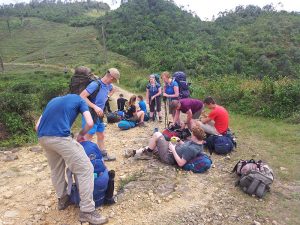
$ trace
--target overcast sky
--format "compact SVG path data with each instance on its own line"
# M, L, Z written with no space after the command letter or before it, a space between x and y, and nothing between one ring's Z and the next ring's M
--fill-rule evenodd
M216 18L219 12L232 9L239 5L247 5L252 4L261 7L272 3L277 10L296 11L300 12L300 0L283 0L279 1L269 0L174 0L178 6L183 6L187 9L195 12L202 20L211 19L214 14ZM0 0L0 4L4 4L22 2L29 2L29 0ZM120 0L103 0L103 2L110 4L113 9L118 7L118 4L112 5L112 2L120 2Z

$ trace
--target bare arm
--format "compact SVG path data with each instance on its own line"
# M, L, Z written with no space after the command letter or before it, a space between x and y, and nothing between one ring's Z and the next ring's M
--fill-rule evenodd
M212 119L208 117L204 118L203 119L202 117L201 122L205 124L211 121Z
M179 88L180 87L176 86L174 88L174 94L170 95L169 95L164 92L163 96L171 98L175 98L179 96Z
M87 134L88 131L93 127L94 123L91 115L89 111L85 111L84 113L83 111L83 116L86 122L85 126L86 127L82 128L77 137L77 141L79 142L83 140L84 140L84 135Z
M146 88L146 101L148 105L149 103L149 90L150 89Z
M80 95L80 97L81 97L85 100L89 107L93 108L94 109L98 116L102 117L103 115L103 110L99 107L90 101L88 98L90 95L86 90L83 90Z
M187 121L185 122L190 123L192 119L192 112L190 108L186 113L187 115Z
M175 149L175 146L171 143L169 143L169 149L172 153L179 167L181 167L185 165L187 161L185 159L181 158L180 158Z
M180 124L180 110L176 109L175 115L174 118L174 123Z

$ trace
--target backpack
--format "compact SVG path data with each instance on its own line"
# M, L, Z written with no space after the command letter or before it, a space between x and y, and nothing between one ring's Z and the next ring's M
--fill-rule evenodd
M206 139L206 144L205 144L208 148L211 155L213 153L211 152L215 152L217 154L227 154L231 152L237 145L236 139L234 135L229 128L224 135L209 135Z
M96 144L94 148L88 148L90 149L84 148L84 149L92 164L94 168L94 188L93 197L95 204L96 207L102 206L104 202L107 197L107 195L108 185L112 185L114 188L114 184L108 184L112 181L109 174L112 171L108 171L102 160L102 155L98 148ZM71 202L76 205L79 205L80 201L77 178L75 177L69 169L67 169L68 187L67 191L70 196ZM84 146L88 141L86 142L85 142L80 143ZM75 180L75 182L72 181Z
M88 98L90 101L94 99L97 95L100 90L101 86L101 84L98 77L91 73L91 71L89 68L82 66L76 68L74 74L71 79L69 86L70 92L72 94L76 94L80 95L80 94L91 82L96 81L97 81L98 86L96 90L90 95L89 94ZM89 108L90 112L94 121L95 123L98 117L95 111L90 106Z
M210 157L205 154L200 154L200 155L186 163L183 167L184 170L191 171L195 173L202 173L206 171L210 168L212 164L212 159L211 161Z
M240 160L235 166L232 171L232 172L236 172L236 174L240 176L240 177L236 183L236 186L240 186L241 189L245 192L250 195L254 195L260 198L264 197L265 193L270 190L270 186L272 183L274 179L273 171L268 165L264 163L260 160L256 162L256 161L252 159L250 160Z
M121 120L121 116L119 116L118 112L109 112L107 115L107 123L116 123L120 121Z
M162 133L166 140L169 141L170 141L171 137L176 136L174 137L178 137L182 140L186 140L189 137L191 136L191 131L187 128L181 129L179 125L177 124L173 125L172 125L165 129L164 129Z
M151 74L155 76L155 79L158 84L161 84L160 79L160 74L158 73L153 73L155 74ZM150 83L150 82L149 81L149 83Z
M179 97L180 99L184 98L188 98L190 97L189 84L186 79L186 75L185 73L181 71L178 71L174 73L172 77L173 77L173 80L177 82L179 86Z
M127 130L135 127L136 125L136 123L132 121L125 120L121 120L118 124L118 127L122 130Z

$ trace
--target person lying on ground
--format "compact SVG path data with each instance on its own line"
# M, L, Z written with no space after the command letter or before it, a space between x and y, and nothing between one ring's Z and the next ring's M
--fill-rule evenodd
M125 118L130 121L132 121L138 123L139 126L147 126L144 123L144 118L145 114L144 111L137 111L136 104L136 97L134 94L130 99L128 105L128 109L125 113Z
M185 99L174 100L171 102L170 107L173 110L171 111L175 111L174 123L179 124L180 124L180 112L185 113L187 116L185 123L186 123L189 129L191 129L194 123L194 120L199 118L203 109L203 102L197 99L187 98L183 98Z
M144 153L149 153L153 152L158 154L160 160L165 163L172 165L177 165L182 168L186 163L198 156L203 150L203 143L206 136L205 132L198 126L192 126L192 135L190 140L184 142L180 140L180 139L176 137L177 142L175 145L171 142L166 141L163 135L159 132L155 132L151 138L148 146L135 152L136 155L140 155Z
M209 96L204 99L204 105L211 110L208 116L204 118L202 118L200 123L199 124L202 129L207 133L210 134L217 135L221 134L222 135L226 133L228 129L229 125L229 115L227 111L223 106L217 105L213 98Z

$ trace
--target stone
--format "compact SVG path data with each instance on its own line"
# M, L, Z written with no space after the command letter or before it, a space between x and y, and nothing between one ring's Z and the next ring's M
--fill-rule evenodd
M274 220L272 221L272 225L278 225L278 222Z
M41 147L39 146L36 146L32 147L29 149L31 152L40 153L43 151Z
M9 151L9 152L4 153L4 157L3 155L0 159L5 162L13 161L19 158L18 157L18 156Z
M225 159L230 160L231 158L228 154L225 158Z
M287 171L287 168L283 167L280 167L280 170L283 171Z
M253 225L261 225L261 223L257 221L254 220L253 223Z
M11 191L6 192L3 196L4 198L5 199L9 199L13 196L13 192Z
M14 210L8 210L10 211L6 211L4 214L4 218L14 218L18 217L19 213L18 211Z

